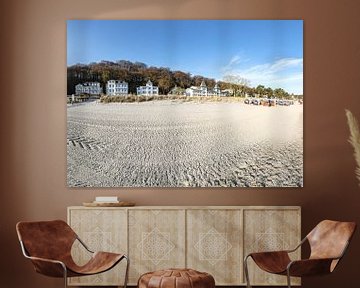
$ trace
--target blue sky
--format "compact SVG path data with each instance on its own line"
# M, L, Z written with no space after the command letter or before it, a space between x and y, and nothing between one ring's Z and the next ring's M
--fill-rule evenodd
M274 88L280 87L291 93L303 94L303 20L297 20L67 20L67 66L79 63L87 64L91 62L125 60L142 62L150 66L163 67L168 67L173 70L181 70L196 75L200 75L218 80L222 80L225 75L235 75L245 78L250 82L250 86L256 86L260 84Z

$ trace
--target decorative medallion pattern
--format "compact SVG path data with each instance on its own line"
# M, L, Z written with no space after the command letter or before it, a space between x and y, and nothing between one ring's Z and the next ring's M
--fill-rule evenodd
M255 241L253 245L253 251L276 251L283 250L289 247L290 246L286 243L284 238L285 234L282 232L276 232L271 228L270 228L263 233L255 233Z
M112 233L109 231L103 231L98 227L97 227L92 231L88 232L84 232L84 242L95 251L113 251L115 246L117 246L112 244L111 237Z
M227 239L227 233L219 233L215 228L211 228L208 232L204 233L199 233L200 238L198 242L193 247L198 251L200 260L204 260L208 261L211 265L215 265L219 261L223 261L227 260L227 252L233 247Z
M175 247L174 243L170 242L170 233L165 232L161 232L158 228L154 228L151 232L147 233L148 232L142 232L142 241L138 245L138 249L140 247L142 260L149 260L156 265L161 261L170 259L170 253Z

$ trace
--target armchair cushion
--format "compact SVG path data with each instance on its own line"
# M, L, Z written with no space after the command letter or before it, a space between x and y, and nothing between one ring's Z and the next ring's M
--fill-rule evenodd
M265 252L251 253L250 255L257 265L262 269L270 273L281 274L286 274L287 265L291 262L291 261L287 252L285 251L274 251L270 252Z
M299 260L291 262L289 270L291 276L298 276L296 277L309 276L327 274L331 272L331 266L332 262L337 260L331 258L323 258L321 259L307 259Z
M110 269L116 265L120 261L124 258L124 254L119 254L107 252L95 252L90 260L86 264L82 266L78 266L73 262L68 263L66 265L70 272L68 276L90 275L99 273L104 272Z

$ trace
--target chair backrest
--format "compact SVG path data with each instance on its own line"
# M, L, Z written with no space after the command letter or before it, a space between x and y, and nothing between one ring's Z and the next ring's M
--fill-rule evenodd
M324 220L317 225L307 236L310 245L311 251L310 259L317 258L336 258L342 256L346 249L355 231L356 227L356 223L352 222L341 222L328 220ZM337 261L335 265L332 269L336 267Z
M55 220L53 221L27 222L21 222L17 223L16 228L19 240L23 243L27 253L31 256L43 258L60 260L69 257L71 250L71 248L77 236L67 223L61 220Z

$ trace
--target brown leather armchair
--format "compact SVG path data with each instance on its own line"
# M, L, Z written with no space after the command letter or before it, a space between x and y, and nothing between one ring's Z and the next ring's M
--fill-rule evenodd
M21 222L17 223L16 228L23 254L26 258L30 259L36 271L46 276L64 278L64 284L67 288L67 277L71 277L86 276L101 273L109 270L118 264L121 260L125 259L127 263L125 275L124 288L126 288L128 276L129 260L125 254L120 254L105 252L94 252L89 249L67 223L61 220L56 220L52 221L28 222ZM78 266L74 261L71 255L71 247L77 239L92 256L90 260L83 266Z
M247 287L251 287L249 277L247 263L248 258L251 257L258 266L263 270L270 273L282 275L286 275L287 279L288 287L291 288L291 276L299 277L321 275L332 273L343 256L356 229L356 223L352 222L341 222L328 220L324 220L317 225L301 242L297 247L291 250L281 251L275 251L251 253L244 258L244 269ZM295 251L307 241L309 243L311 251L310 257L306 259L292 261L288 254Z

